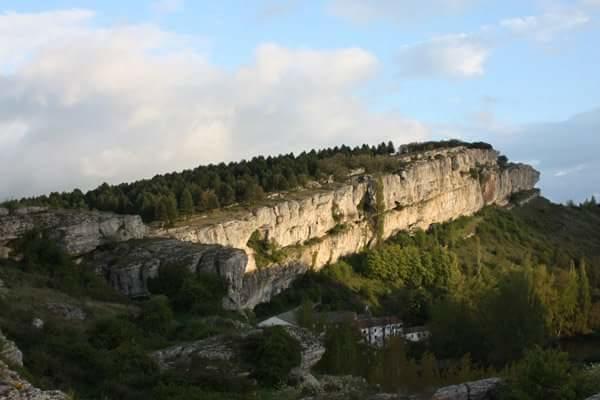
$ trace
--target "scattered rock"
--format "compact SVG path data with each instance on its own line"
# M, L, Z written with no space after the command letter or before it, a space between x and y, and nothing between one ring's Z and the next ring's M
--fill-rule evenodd
M596 394L598 395L595 395L586 399L587 400L600 400L600 394Z
M437 390L431 400L491 400L495 399L495 393L502 379L497 378L491 378L482 380L456 385L441 388Z
M67 320L78 320L82 321L87 318L87 314L80 308L69 304L61 303L48 303L47 308L53 313Z
M37 329L43 329L44 325L44 321L42 319L38 318L34 318L32 321L32 326Z
M9 215L9 210L6 208L0 207L0 217Z

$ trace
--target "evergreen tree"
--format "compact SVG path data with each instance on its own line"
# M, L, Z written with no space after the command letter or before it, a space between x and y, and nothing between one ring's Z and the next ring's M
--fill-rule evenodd
M188 215L193 213L194 209L194 204L192 196L190 191L186 188L185 188L180 195L179 208L182 214Z

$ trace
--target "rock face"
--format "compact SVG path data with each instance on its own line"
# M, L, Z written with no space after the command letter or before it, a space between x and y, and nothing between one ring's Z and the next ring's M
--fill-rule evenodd
M436 392L432 398L432 400L492 400L496 399L495 394L499 384L501 383L501 379L497 378L491 378L483 380L445 387L438 390Z
M94 265L98 273L102 274L115 289L130 297L143 297L148 295L147 280L158 276L160 266L183 265L192 272L214 273L222 277L228 284L228 296L223 303L230 308L234 308L239 304L244 293L244 273L247 262L247 255L243 250L223 247L218 245L202 245L170 239L144 239L120 243L104 250L98 250L89 257L89 261Z
M487 205L507 205L512 194L533 189L539 179L539 172L529 166L521 164L499 165L497 151L459 147L411 156L405 156L406 166L396 173L379 177L365 176L353 177L347 184L334 184L331 188L301 192L296 199L283 200L274 205L257 208L250 212L232 214L211 222L209 218L200 218L171 229L156 229L149 234L154 237L169 238L195 243L210 244L243 250L248 256L247 264L243 268L237 263L232 271L219 270L220 274L227 274L235 285L235 295L231 296L230 308L251 308L261 302L267 301L275 294L288 287L297 275L309 269L319 269L343 256L355 253L402 230L426 229L432 224L444 222L466 215L471 215ZM285 262L265 268L257 268L253 251L247 244L250 237L255 231L284 250L288 256Z
M76 256L88 253L105 244L120 241L125 241L131 239L142 238L146 233L146 228L139 216L127 215L120 215L102 212L73 210L57 210L38 207L25 207L14 210L11 214L4 208L0 213L0 255L8 256L7 245L11 242L21 237L26 233L34 229L48 232L50 238L55 240L70 254Z

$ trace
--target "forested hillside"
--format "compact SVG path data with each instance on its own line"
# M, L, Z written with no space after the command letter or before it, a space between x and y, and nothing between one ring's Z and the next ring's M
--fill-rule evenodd
M158 220L172 222L180 216L228 206L237 203L254 204L263 200L268 193L288 190L304 186L311 182L344 181L352 171L361 168L368 173L379 172L395 172L405 163L397 157L389 157L398 151L391 141L374 146L364 145L352 148L345 146L303 152L297 155L288 154L271 157L256 156L250 160L197 167L193 169L156 176L150 179L116 185L104 184L84 194L79 188L71 192L59 193L4 202L5 207L14 207L26 205L92 209L128 214L140 214L146 222ZM484 143L466 143L455 140L438 142L428 142L402 146L400 150L404 154L461 146L475 148L492 149L491 145Z
M76 264L51 242L38 235L28 235L19 246L24 259L0 261L0 328L21 347L26 357L23 373L39 386L70 391L83 398L154 399L298 399L302 393L280 388L291 368L298 364L298 349L292 337L282 331L267 330L246 340L237 335L263 318L302 305L304 321L311 321L312 304L323 310L352 310L363 312L367 304L375 315L396 315L408 324L426 324L433 334L429 343L413 345L394 340L381 350L362 345L350 325L328 331L325 341L327 351L314 373L359 375L389 392L402 390L420 394L442 385L497 375L508 377L504 398L536 399L541 397L513 397L526 390L532 379L549 379L547 399L581 399L599 389L599 370L583 368L582 359L557 352L558 339L572 336L583 337L593 346L600 347L596 334L600 328L600 209L594 199L580 206L555 205L542 198L511 210L488 207L476 215L433 227L428 232L402 233L385 243L305 276L270 303L257 307L254 314L243 315L222 310L220 303L225 284L211 275L195 275L174 265L161 272L161 279L149 282L153 297L133 302L117 294L83 264ZM242 351L239 365L251 372L243 376L223 374L218 367L213 371L202 369L161 371L150 354L154 350L226 333ZM35 317L45 321L42 329L31 326ZM585 361L598 361L591 352Z

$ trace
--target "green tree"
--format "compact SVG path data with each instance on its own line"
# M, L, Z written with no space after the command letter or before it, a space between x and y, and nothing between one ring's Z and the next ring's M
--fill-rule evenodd
M191 192L186 188L185 188L180 195L179 208L182 214L188 215L193 213L194 209L194 204Z
M571 370L571 366L568 359L568 354L553 350L544 350L539 347L537 347L532 350L527 352L522 360L516 365L510 378L507 393L504 394L504 398L512 400L536 400L540 399L549 400L571 400L576 398L576 390L574 377Z
M299 366L301 361L301 347L299 342L294 338L282 327L272 327L264 330L262 334L249 336L244 345L243 354L244 359L254 367L253 375L264 385L271 386L277 386L285 382L292 368Z
M361 339L359 334L355 328L349 323L343 323L337 326L330 326L326 332L325 343L326 351L318 365L318 369L327 374L340 375L360 375L362 358L361 357L361 351L359 343Z
M499 281L496 290L490 291L484 300L480 311L485 337L489 344L489 360L500 365L520 358L524 350L538 344L542 344L545 339L545 310L538 296L532 289L532 284L524 272L510 272Z

